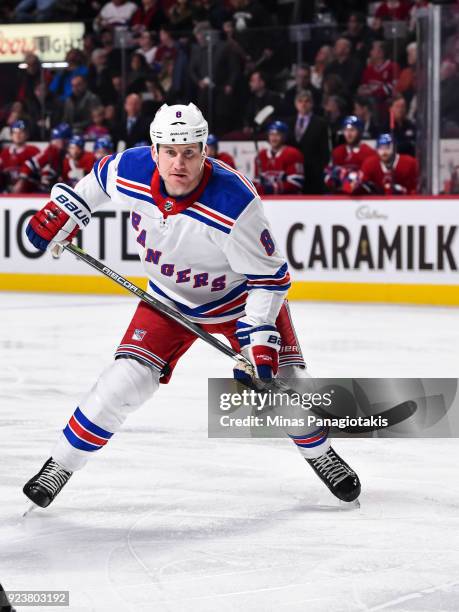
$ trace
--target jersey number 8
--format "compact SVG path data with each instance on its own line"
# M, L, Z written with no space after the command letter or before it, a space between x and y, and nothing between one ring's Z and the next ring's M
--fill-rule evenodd
M266 229L264 230L263 230L260 236L260 240L265 249L268 256L270 256L274 253L275 247L273 240L268 230Z

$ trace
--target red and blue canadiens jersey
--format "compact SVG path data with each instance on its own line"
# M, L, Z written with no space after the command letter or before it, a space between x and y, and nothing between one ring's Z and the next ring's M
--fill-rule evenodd
M107 156L96 162L92 172L77 184L76 191L92 208L112 200L112 205L128 203L131 208L131 229L135 235L139 256L149 280L149 290L156 298L177 309L193 321L204 323L219 323L246 316L252 324L274 322L281 303L290 285L290 280L286 262L276 246L258 194L252 183L244 176L220 161L206 158L202 180L195 190L187 196L174 198L167 195L149 147L137 147L117 155Z

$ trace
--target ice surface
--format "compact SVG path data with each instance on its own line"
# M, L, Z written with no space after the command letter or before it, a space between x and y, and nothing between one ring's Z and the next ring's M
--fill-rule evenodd
M456 440L337 440L335 446L358 472L362 481L361 509L344 512L287 440L216 440L207 438L206 377L228 376L233 364L200 341L178 365L172 382L129 419L124 428L84 470L76 474L52 506L21 518L28 505L21 491L24 482L43 464L56 437L84 392L108 362L136 305L132 299L115 297L22 295L0 294L0 581L7 590L70 590L70 611L276 611L329 612L391 610L395 611L459 611L459 521L458 444ZM292 303L293 316L312 373L317 376L380 376L459 377L459 309Z

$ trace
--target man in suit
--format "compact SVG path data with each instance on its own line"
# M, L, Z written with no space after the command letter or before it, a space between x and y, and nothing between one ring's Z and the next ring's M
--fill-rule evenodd
M148 117L144 116L141 111L142 109L142 104L140 96L134 93L126 96L124 107L124 115L119 122L120 129L115 135L116 142L121 140L126 142L126 148L133 147L135 144L148 138L150 121Z
M311 93L306 90L300 90L295 97L296 114L289 122L289 142L303 153L304 159L304 194L321 194L325 192L324 179L324 170L329 160L330 154L328 129L326 121L313 113L313 99Z

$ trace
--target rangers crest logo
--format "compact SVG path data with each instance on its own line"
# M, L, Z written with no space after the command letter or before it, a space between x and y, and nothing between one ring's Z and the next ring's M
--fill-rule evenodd
M147 333L146 330L140 329L135 329L133 334L132 337L133 340L142 341L146 334Z
M177 111L176 114L176 118L181 118L182 114L182 112L181 111Z
M170 212L172 209L174 205L174 202L169 200L168 199L165 203L164 207L165 211Z

